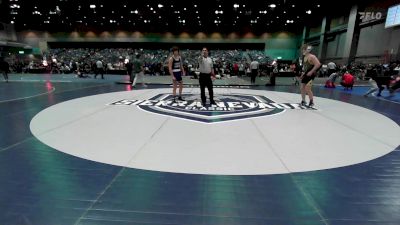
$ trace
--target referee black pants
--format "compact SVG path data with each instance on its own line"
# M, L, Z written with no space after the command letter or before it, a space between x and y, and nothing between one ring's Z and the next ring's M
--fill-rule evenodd
M251 83L254 84L257 76L258 74L258 69L252 69L251 78Z
M213 86L211 78L211 74L204 73L200 73L199 81L201 93L201 99L203 104L207 103L206 102L205 87L207 87L209 93L210 99L210 103L214 102L213 95Z
M104 69L102 68L96 68L95 73L94 79L95 78L96 78L100 73L103 80L104 78Z

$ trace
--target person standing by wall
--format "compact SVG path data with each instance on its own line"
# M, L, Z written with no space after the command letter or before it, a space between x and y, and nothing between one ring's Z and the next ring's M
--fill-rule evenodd
M136 84L138 79L140 79L143 87L147 87L147 86L144 81L144 64L142 60L141 59L141 55L139 54L137 54L134 61L133 62L133 72L135 75L134 79L132 83L132 87L135 87Z
M211 58L209 57L209 53L208 48L204 47L202 50L201 55L198 59L200 75L199 76L199 82L200 86L201 96L202 105L205 106L206 102L205 87L207 87L209 94L210 101L210 105L216 105L216 104L213 97L213 85L212 80L216 79L215 78L215 74L213 66L213 62Z
M170 57L168 65L169 69L169 72L171 76L173 84L173 100L175 103L176 99L176 89L179 88L179 95L178 100L183 101L182 94L183 86L182 75L184 75L184 70L181 55L180 57L179 48L175 46L172 49L173 55Z

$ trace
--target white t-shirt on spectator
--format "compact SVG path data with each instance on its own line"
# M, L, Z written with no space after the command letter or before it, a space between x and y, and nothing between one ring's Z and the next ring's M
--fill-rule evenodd
M329 62L327 66L328 66L328 69L331 69L335 70L336 68L336 64L333 62Z
M103 64L99 59L96 63L96 66L98 69L103 68Z
M250 69L254 70L252 69L258 69L259 67L259 62L257 61L252 61L250 65Z

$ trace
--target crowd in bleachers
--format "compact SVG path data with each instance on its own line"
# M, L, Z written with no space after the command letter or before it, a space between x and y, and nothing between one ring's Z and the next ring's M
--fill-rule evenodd
M169 50L161 49L157 50L121 48L99 49L79 48L77 49L51 49L39 56L25 58L9 56L8 61L11 72L22 73L62 73L66 74L71 73L79 77L88 77L84 74L94 74L96 70L96 62L100 60L103 64L105 73L112 74L127 74L126 69L126 63L131 60L138 54L140 55L145 67L145 74L154 75L169 75L168 68L168 58L172 55ZM278 76L283 76L287 72L291 76L298 75L301 69L297 61L289 62L273 59L267 56L264 51L250 50L212 50L210 54L217 74L221 76L246 76L250 74L250 65L252 61L258 61L261 76L269 76L271 83L274 83L274 78ZM352 87L355 81L375 79L380 89L385 85L389 88L391 82L396 79L400 71L400 62L395 62L388 64L373 64L354 63L347 65L337 65L332 62L324 62L318 72L318 77L327 77L329 82L334 86L336 80L344 86ZM200 54L200 50L196 50L182 49L179 54L182 56L184 69L190 75L195 75L198 67L197 63L197 59ZM345 83L344 80L353 80L352 84ZM348 78L350 74L354 79Z
M82 73L93 73L93 68L96 61L101 60L105 68L106 73L112 74L115 73L120 74L126 72L125 64L134 58L136 54L140 54L145 66L145 73L152 75L168 75L168 59L171 54L169 50L125 49L96 49L81 48L77 49L51 49L38 58L34 59L14 60L10 61L11 68L14 72L23 73L38 73L42 72L57 73L75 73L79 71ZM212 50L211 55L217 72L224 74L238 74L245 75L248 71L251 60L256 60L262 65L268 64L271 60L265 55L264 51L250 50ZM186 49L180 51L183 61L185 70L190 74L194 73L197 67L197 58L200 54L200 50L192 50Z

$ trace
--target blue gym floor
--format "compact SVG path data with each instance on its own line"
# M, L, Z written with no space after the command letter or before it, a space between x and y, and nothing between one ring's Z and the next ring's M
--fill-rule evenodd
M36 77L25 75L23 79L16 75L10 75L10 83L0 83L0 225L7 225L175 225L400 225L400 146L387 155L367 162L335 169L277 175L250 175L246 176L200 175L149 171L109 165L75 157L58 151L42 143L32 135L29 127L31 119L42 110L55 104L86 96L121 91L133 91L129 85L115 83L122 78L115 77L102 80L69 78L60 80L45 75ZM334 89L327 89L321 86L314 86L314 92L316 96L342 101L370 109L386 116L400 125L400 92L391 98L386 90L382 93L383 97L363 97L362 94L369 90L367 86L354 87L352 91L346 91L340 86ZM297 86L287 85L271 87L260 85L249 88L294 93L299 93ZM150 85L146 88L170 87L168 85ZM342 140L332 140L328 145L334 145ZM309 144L313 144L312 132ZM81 134L83 138L91 134Z

